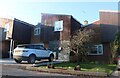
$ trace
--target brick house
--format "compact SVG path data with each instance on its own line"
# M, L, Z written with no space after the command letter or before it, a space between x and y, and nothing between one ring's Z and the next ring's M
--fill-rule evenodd
M3 56L7 57L6 55L10 49L9 50L10 45L10 41L12 38L14 46L18 44L44 44L45 46L46 47L51 49L56 52L57 55L59 60L65 60L69 61L70 59L70 43L71 37L76 30L80 29L82 24L77 21L72 15L51 14L49 14L44 13L40 15L42 15L41 22L42 23L39 23L35 26L32 25L25 22L21 21L17 19L12 19L0 18L0 31L2 34L0 33L0 36L2 36L0 40L2 44L3 45L0 44L1 47L2 45L2 49L0 47L0 53L1 51L3 52ZM102 10L100 12L99 10L99 15L100 19L90 24L84 26L83 28L93 29L94 30L96 34L95 33L94 47L94 51L90 52L89 53L87 57L89 60L90 61L95 61L106 62L108 63L110 59L109 60L110 54L110 42L113 41L115 34L116 30L117 32L119 28L120 30L120 23L119 19L120 15L120 12L116 11L112 11ZM62 49L59 51L58 53L58 49Z
M100 10L99 13L100 17L99 15L100 19L96 21L91 24L86 25L85 29L86 28L89 28L94 30L96 34L95 35L96 40L95 38L94 42L95 46L94 47L94 51L89 54L87 58L91 61L97 61L102 62L109 63L110 59L110 51L111 53L110 46L110 42L112 42L114 40L115 34L118 30L118 27L120 27L120 23L119 25L120 22L118 17L120 16L120 12L116 11Z
M54 51L57 52L58 54L57 55L59 60L64 60L68 61L69 59L70 52L70 48L69 48L71 36L73 32L81 28L81 23L78 22L73 16L69 15L52 14L50 14L42 13L41 24L34 27L34 31L32 32L31 43L44 43L45 46L48 47ZM60 27L59 25L64 26L60 28L60 30L58 29L57 31L55 28L55 24L56 24ZM59 48L63 49L58 53L58 49L58 48L61 49Z
M1 18L0 19L0 31L1 29L0 34L1 32L0 36L1 40L0 38L0 43L1 47L0 52L2 52L2 57L8 57L10 49L10 44L12 44L12 46L11 50L13 50L16 45L19 44L25 44L30 43L31 39L31 32L33 25L27 23L22 21L15 18L16 19Z

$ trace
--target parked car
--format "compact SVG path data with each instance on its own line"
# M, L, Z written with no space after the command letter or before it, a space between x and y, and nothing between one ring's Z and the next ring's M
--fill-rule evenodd
M52 51L46 49L43 45L29 44L25 44L23 45L16 45L18 46L14 49L13 56L14 60L18 63L21 63L23 61L29 61L27 62L32 64L35 63L36 60L47 59L51 62L52 60L53 62L54 56L54 55Z

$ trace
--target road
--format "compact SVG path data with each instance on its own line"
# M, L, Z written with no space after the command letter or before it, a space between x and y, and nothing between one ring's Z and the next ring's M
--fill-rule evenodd
M7 59L1 60L0 58L0 70L1 68L0 72L0 76L2 76L2 78L101 78L99 77L82 76L78 76L68 75L63 74L49 73L45 73L36 71L32 71L20 69L19 70L16 66L22 65L20 66L32 66L32 64L27 64L27 62L22 62L24 63L20 64L15 63L15 61L11 59ZM113 77L100 77L103 78L120 78L120 77L118 77L119 74L117 70L116 73L115 72ZM40 63L39 61L38 63Z
M77 76L74 76L61 74L47 73L40 72L36 71L31 71L19 69L12 67L8 67L4 65L2 67L2 75L5 76L12 76L25 77L25 78L29 76L29 77L33 78L34 77L44 77L48 78L46 77L50 78L50 77L54 78L58 77L63 78L61 77L68 78L77 78Z
M0 75L4 77L1 78L15 78L13 77L20 78L79 78L76 76L62 74L49 73L45 73L36 71L31 71L27 70L19 69L15 67L13 67L16 65L20 65L16 63L15 64L14 60L6 59L2 60L0 60L0 66L2 70L1 72L0 70ZM24 61L21 65L33 66L31 65L33 64L28 64L25 62ZM12 67L11 65L13 65ZM9 66L10 64L10 67Z

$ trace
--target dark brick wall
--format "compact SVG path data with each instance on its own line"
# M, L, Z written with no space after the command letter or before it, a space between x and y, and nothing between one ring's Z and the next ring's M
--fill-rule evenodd
M41 21L42 25L47 26L48 26L46 29L46 30L49 31L49 30L47 30L49 28L50 25L52 29L53 28L52 32L51 30L50 33L53 33L55 38L50 39L52 38L49 39L54 40L70 40L70 37L73 32L74 31L75 31L81 27L81 24L75 19L70 15L63 15L49 14L42 14L42 18ZM61 21L59 20L63 20L63 31L59 32L53 32L54 29L54 25L55 21Z
M110 50L110 46L109 43L103 43L103 55L89 55L87 56L87 60L95 62L97 61L103 63L109 63Z
M13 29L13 33L12 36L14 41L22 44L23 43L30 43L31 41L31 33L33 26L29 24L19 20L18 19L14 19Z

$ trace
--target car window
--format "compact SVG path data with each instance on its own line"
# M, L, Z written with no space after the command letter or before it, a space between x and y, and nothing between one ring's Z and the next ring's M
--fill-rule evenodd
M40 46L39 45L35 45L34 48L35 49L40 49Z
M34 46L30 45L26 45L28 46L25 46L25 48L34 49Z
M46 50L46 48L44 47L40 47L41 50Z
M36 49L46 50L46 48L42 45L18 45L17 47L23 48Z

